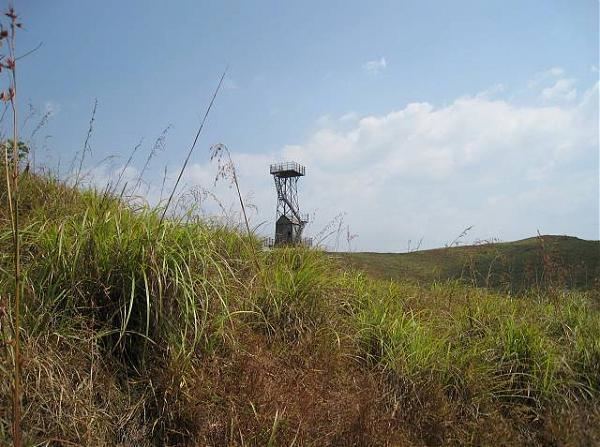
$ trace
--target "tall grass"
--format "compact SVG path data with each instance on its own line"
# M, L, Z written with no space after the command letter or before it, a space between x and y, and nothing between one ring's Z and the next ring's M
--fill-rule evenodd
M519 414L523 425L563 409L597 405L599 397L600 319L591 295L574 291L558 296L515 297L451 282L422 287L410 283L380 282L342 268L323 252L300 247L288 247L270 251L258 251L259 241L243 232L184 216L159 223L163 210L127 204L118 198L86 189L64 196L60 181L32 176L23 182L23 196L29 203L22 208L22 242L24 286L22 332L28 357L24 386L27 409L25 420L27 438L36 442L116 443L118 439L139 439L138 444L170 442L177 445L199 437L198 407L215 404L218 382L200 401L193 389L215 362L222 368L262 343L282 351L312 357L326 344L328 361L320 368L333 368L338 359L355 359L333 375L331 385L357 372L382 382L373 398L385 408L410 408L409 426L428 433L430 420L478 421L490 414ZM10 273L11 228L0 224L0 291L3 295L15 285ZM285 427L292 427L290 440L299 434L299 423L288 424L285 418L293 418L288 404L275 407L262 431L285 438ZM8 440L4 427L7 421L0 413L0 436ZM73 400L60 404L63 393L72 393ZM87 413L89 424L73 416Z
M380 367L415 383L426 382L447 390L460 383L462 388L467 387L476 404L483 402L522 408L536 413L550 405L574 402L583 397L598 399L598 393L598 314L581 294L568 297L563 301L550 300L538 303L459 285L432 286L427 298L414 296L415 285L380 284L379 290L372 290L364 296L364 280L350 285L361 292L353 310L359 353L368 364ZM455 295L447 302L448 294Z
M259 318L268 333L290 341L296 341L304 335L313 333L336 322L337 301L334 286L329 275L332 271L325 254L303 247L285 247L268 253L264 259L263 286L255 296L254 301Z
M87 204L83 213L66 217L58 222L35 221L31 223L23 237L25 257L37 260L26 270L26 279L42 316L46 313L72 316L79 314L93 317L108 351L119 355L126 362L136 366L143 363L148 351L166 344L179 355L190 356L197 348L211 346L216 338L224 337L224 328L228 323L232 290L243 287L228 260L235 250L243 250L240 237L236 233L217 232L200 223L178 223L166 221L158 234L159 212L145 208L132 210L116 202L103 207L101 197L90 191L81 197Z

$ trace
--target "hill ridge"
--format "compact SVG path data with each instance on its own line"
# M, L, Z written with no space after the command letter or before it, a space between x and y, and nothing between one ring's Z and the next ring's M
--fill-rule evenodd
M526 289L533 283L538 284L541 279L573 289L592 289L600 280L600 241L582 239L574 236L562 235L541 235L508 242L494 242L428 249L409 252L345 252L332 254L346 265L362 270L378 279L413 280L424 282L464 279L477 286L488 286L516 292Z

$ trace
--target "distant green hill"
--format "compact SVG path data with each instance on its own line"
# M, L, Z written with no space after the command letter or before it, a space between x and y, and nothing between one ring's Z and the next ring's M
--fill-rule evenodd
M462 279L478 286L486 286L515 292L528 288L539 286L556 285L570 288L591 289L600 285L600 241L590 241L568 236L558 236L546 235L505 243L494 243L427 250L407 253L383 253L361 252L336 254L345 264L362 270L375 277L385 279L407 279L425 283L437 280Z

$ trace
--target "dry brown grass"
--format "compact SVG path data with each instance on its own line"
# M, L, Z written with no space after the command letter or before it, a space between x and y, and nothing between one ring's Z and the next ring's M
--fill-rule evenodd
M24 340L24 414L25 440L39 445L63 446L82 445L107 446L182 445L197 446L421 446L454 445L555 445L592 445L599 434L600 411L593 403L551 412L536 420L528 420L518 408L484 407L477 409L470 402L471 396L451 392L432 381L419 382L388 371L367 368L362 361L351 356L350 345L341 349L319 338L306 338L294 345L248 330L237 347L197 358L187 364L171 361L151 365L136 378L123 376L121 368L103 355L94 341L77 336L67 337L52 334ZM4 409L9 391L3 383L0 390Z

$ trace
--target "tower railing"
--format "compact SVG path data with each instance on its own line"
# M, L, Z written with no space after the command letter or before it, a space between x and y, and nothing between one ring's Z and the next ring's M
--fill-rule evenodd
M305 175L305 166L302 165L296 162L284 162L282 163L276 163L270 165L270 174L275 175L279 173L292 173L296 175L303 176Z

